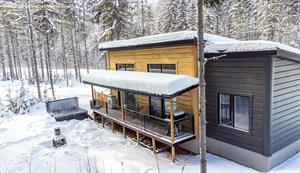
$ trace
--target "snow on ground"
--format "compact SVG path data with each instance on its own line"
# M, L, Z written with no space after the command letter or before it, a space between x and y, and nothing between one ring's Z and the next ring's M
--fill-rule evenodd
M97 167L98 172L103 172L117 173L121 172L130 173L150 173L154 172L169 173L178 173L182 172L186 173L199 172L199 155L194 156L188 155L178 155L176 163L172 163L169 157L170 153L167 152L158 154L157 159L150 150L136 145L133 141L124 139L121 134L111 132L109 128L102 129L102 126L88 119L81 121L76 120L60 122L57 122L45 112L45 104L39 103L31 108L31 112L23 115L4 114L4 117L0 117L0 173L18 173L29 172L30 169L32 173L82 173L89 172L89 164L93 173ZM208 154L208 171L214 173L254 173L254 170L211 154ZM56 90L56 94L58 98L77 96L79 97L81 107L88 108L88 101L90 98L90 86L77 83L73 81L73 87L66 87L63 82L55 86ZM300 156L299 154L271 171L273 173L279 173L300 172ZM53 127L60 127L67 140L67 145L61 147L56 149L52 148ZM20 80L13 82L0 82L0 97L2 101L5 100L5 96L9 87L12 90L18 89L21 84ZM35 93L36 88L31 86L29 92ZM48 96L51 93L49 89Z

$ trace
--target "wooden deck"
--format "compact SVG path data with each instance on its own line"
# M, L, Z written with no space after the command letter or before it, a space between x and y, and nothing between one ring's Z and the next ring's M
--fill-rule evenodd
M124 121L122 119L122 113L120 110L116 109L111 109L101 108L99 109L94 109L94 113L102 118L102 117L107 120L111 121L113 123L117 124L146 136L156 140L167 145L171 146L175 146L183 143L193 139L196 138L194 134L189 132L179 131L175 134L175 138L174 142L171 141L170 132L170 123L168 120L164 121L159 121L152 117L143 116L143 115L135 113L129 112L125 112Z

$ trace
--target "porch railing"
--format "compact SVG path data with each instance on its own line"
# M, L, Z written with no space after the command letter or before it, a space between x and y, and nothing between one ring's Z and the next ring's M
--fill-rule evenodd
M166 137L170 137L170 119L164 119L148 114L125 108L124 109L124 120L127 124L144 130L145 131L152 133L156 133L158 135ZM179 138L184 136L189 135L194 133L194 126L193 117L190 115L185 114L185 116L179 119L175 119L174 122L175 134L175 138ZM119 120L122 120L122 114L121 107L117 105L113 105L105 102L97 101L97 104L101 107L99 108L100 112L104 113L108 116L116 118Z

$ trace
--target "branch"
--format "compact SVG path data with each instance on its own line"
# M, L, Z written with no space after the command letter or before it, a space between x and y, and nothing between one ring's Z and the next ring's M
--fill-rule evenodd
M221 55L209 58L205 58L204 61L205 59L204 66L208 61L213 60L214 60L214 61L227 56L227 54L223 54Z

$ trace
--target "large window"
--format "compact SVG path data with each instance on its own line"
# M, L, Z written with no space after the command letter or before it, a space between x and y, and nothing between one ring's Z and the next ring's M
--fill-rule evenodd
M219 124L232 127L249 132L250 124L251 101L249 100L251 100L249 96L240 96L225 94L219 94Z
M156 97L150 97L150 114L160 118L169 118L170 112L170 99L164 99ZM163 73L172 74L176 74L176 65L174 64L148 64L148 72L157 73ZM174 112L176 109L176 98L174 98L173 100L173 104Z
M136 108L136 95L134 93L128 92L124 92L124 102L127 109L135 110ZM116 64L116 70L119 71L134 71L135 69L134 64ZM120 91L118 91L118 96L120 99ZM119 106L121 106L121 103L119 99Z

